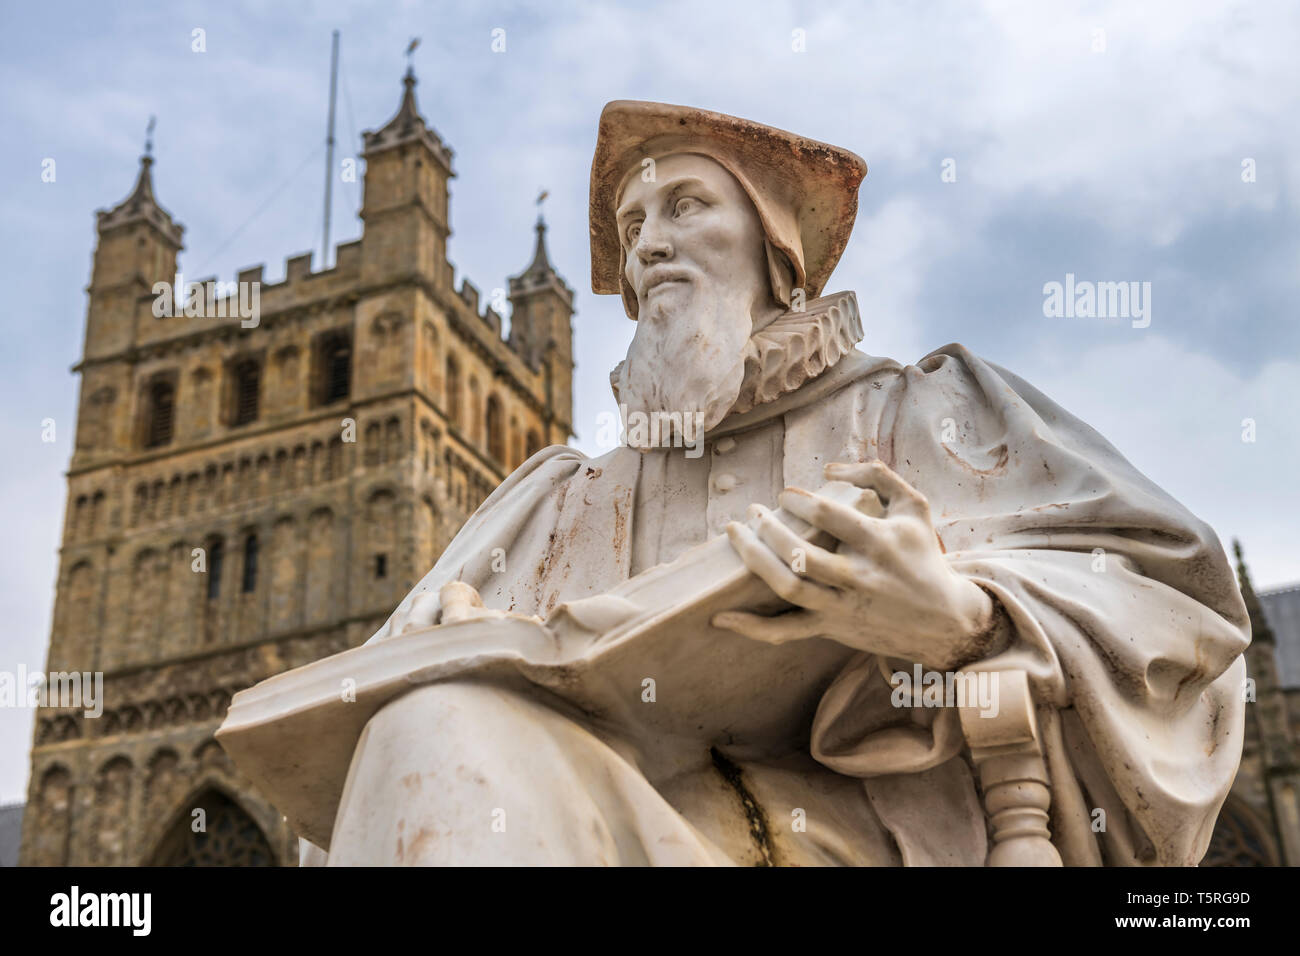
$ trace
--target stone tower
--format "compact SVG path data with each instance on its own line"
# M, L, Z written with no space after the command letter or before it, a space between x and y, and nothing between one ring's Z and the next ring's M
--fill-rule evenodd
M545 445L566 441L572 431L572 292L550 265L540 224L532 264L510 283L512 334L503 340L501 315L480 308L478 290L465 280L456 289L447 251L452 152L417 111L414 74L407 72L399 112L380 130L364 134L363 237L337 247L334 266L313 272L310 253L288 258L283 282L262 283L262 266L239 273L237 287L208 286L161 309L155 284L173 282L184 231L155 199L148 151L130 196L99 217L87 317L75 451L72 456L47 672L103 672L103 715L54 699L37 711L21 853L23 864L296 863L296 841L278 813L239 775L212 737L234 692L281 671L364 642L429 567L458 528L504 476Z

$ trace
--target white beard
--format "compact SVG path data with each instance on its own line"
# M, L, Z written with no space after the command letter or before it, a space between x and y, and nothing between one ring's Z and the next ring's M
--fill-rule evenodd
M637 329L625 360L618 369L617 395L630 413L673 415L683 422L701 422L701 432L716 427L735 403L741 389L745 368L745 357L754 321L746 310L736 308L736 301L746 299L714 284L705 292L694 286L692 296L683 304L666 296L640 308ZM685 441L698 440L699 434L682 436ZM665 436L660 435L659 446L663 446ZM628 443L636 447L630 434Z

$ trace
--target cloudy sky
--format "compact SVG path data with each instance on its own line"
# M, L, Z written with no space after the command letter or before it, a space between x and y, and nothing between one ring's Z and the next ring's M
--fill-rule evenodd
M593 452L597 414L613 409L606 378L632 335L617 299L590 295L585 192L597 118L605 101L624 97L691 104L744 116L855 150L869 162L856 232L827 290L856 289L866 322L865 351L911 361L953 340L1017 372L1102 432L1136 465L1220 532L1243 541L1258 586L1300 582L1295 536L1300 490L1300 6L1283 4L811 2L560 4L62 2L45 0L0 11L0 183L0 268L5 345L0 351L2 494L7 542L0 559L0 670L43 667L70 453L91 251L94 211L122 200L133 182L149 116L157 115L155 185L160 201L187 228L181 269L192 280L265 262L268 282L282 278L286 257L320 246L330 30L342 31L338 124L340 162L396 110L407 40L422 37L414 58L421 111L456 153L450 257L486 296L529 262L537 190L547 188L552 260L577 291L577 447ZM1043 286L1070 273L1080 280L1151 283L1151 325L1139 329L1126 319L1045 318ZM0 709L0 803L24 799L31 714ZM359 186L339 182L332 207L336 242L358 237ZM40 441L44 418L56 420L56 442ZM53 158L56 181L42 182L42 161ZM1253 420L1255 441L1243 441L1244 420ZM493 52L495 29L504 30L504 51Z

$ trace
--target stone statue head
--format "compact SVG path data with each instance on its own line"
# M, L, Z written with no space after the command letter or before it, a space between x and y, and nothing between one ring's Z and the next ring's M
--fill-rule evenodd
M590 209L594 292L621 294L626 313L639 323L626 359L615 373L619 400L634 411L696 418L708 430L728 413L741 389L748 339L795 303L818 295L851 233L865 163L853 153L734 117L664 104L623 101L608 104L603 112L592 172Z

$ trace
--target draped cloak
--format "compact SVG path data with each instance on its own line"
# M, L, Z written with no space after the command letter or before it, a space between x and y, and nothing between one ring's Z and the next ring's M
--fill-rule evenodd
M1012 637L995 655L969 664L964 671L1024 670L1030 677L1051 786L1051 836L1066 865L1195 865L1203 855L1241 757L1248 619L1240 593L1216 534L1135 469L1100 435L1023 380L954 343L908 366L852 350L822 375L774 401L726 419L706 437L704 453L692 459L682 447L640 452L623 446L592 460L570 447L552 446L532 456L487 498L371 643L387 639L416 596L436 596L443 583L458 579L477 587L487 607L543 616L563 602L591 597L720 533L754 501L774 508L782 487L819 488L825 463L882 460L929 499L934 525L951 567L985 588L1005 609ZM804 754L858 788L896 849L886 859L911 865L982 864L988 835L954 712L892 707L885 673L911 664L863 653L853 656L821 696Z

